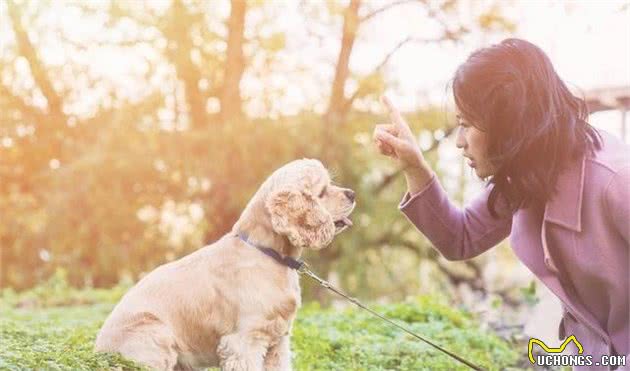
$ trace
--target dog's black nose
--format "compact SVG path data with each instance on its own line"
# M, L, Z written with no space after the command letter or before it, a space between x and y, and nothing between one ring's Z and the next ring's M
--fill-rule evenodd
M344 193L346 196L350 201L354 201L355 199L355 192L351 190L345 190Z

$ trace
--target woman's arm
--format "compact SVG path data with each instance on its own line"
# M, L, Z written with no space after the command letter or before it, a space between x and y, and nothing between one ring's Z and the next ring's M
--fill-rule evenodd
M493 219L487 209L486 204L490 189L488 189L469 206L462 211L451 203L430 167L424 158L408 125L398 110L384 97L383 102L389 112L391 124L377 125L374 131L374 140L380 152L385 155L396 159L405 174L409 191L405 196L399 207L412 223L429 238L441 253L449 260L463 260L479 255L508 236L511 230L512 214L497 204L497 213L504 216L498 219Z
M512 221L512 215L505 205L501 205L497 202L497 212L500 216L498 220L491 216L487 208L487 200L492 186L485 189L482 194L462 210L451 202L434 173L429 182L418 193L407 192L398 207L414 225L427 237L447 260L464 260L477 256L500 242L510 234Z

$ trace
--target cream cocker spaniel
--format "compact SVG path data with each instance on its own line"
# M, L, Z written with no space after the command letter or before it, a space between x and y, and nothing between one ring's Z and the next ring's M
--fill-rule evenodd
M305 248L320 249L330 244L335 235L352 225L349 216L355 205L354 192L331 184L329 173L318 160L304 159L291 162L276 170L262 185L250 201L231 231L216 242L178 260L161 266L149 273L127 292L108 317L97 335L96 351L117 352L153 369L182 370L218 366L223 370L291 370L291 357L289 339L292 322L301 303L298 273L279 260L295 261Z

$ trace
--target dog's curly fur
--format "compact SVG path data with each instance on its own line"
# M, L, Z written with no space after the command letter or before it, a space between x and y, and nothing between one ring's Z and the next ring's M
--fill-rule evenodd
M284 256L299 257L304 248L320 249L329 245L334 236L346 228L340 221L346 220L354 206L354 195L352 191L332 185L327 171L319 161L305 159L291 162L274 172L263 184L248 204L232 230L218 241L176 261L161 266L148 274L127 293L106 320L96 339L96 351L117 352L152 368L167 370L219 366L224 370L291 370L291 360L289 340L291 325L301 302L297 272L279 263L236 237L241 231L249 235L249 240L256 244L273 248Z

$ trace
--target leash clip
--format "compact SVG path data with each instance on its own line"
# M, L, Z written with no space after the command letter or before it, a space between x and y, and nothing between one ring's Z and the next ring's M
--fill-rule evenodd
M308 264L304 261L299 262L301 263L297 271L300 274L309 274L307 273L311 271L310 270Z

